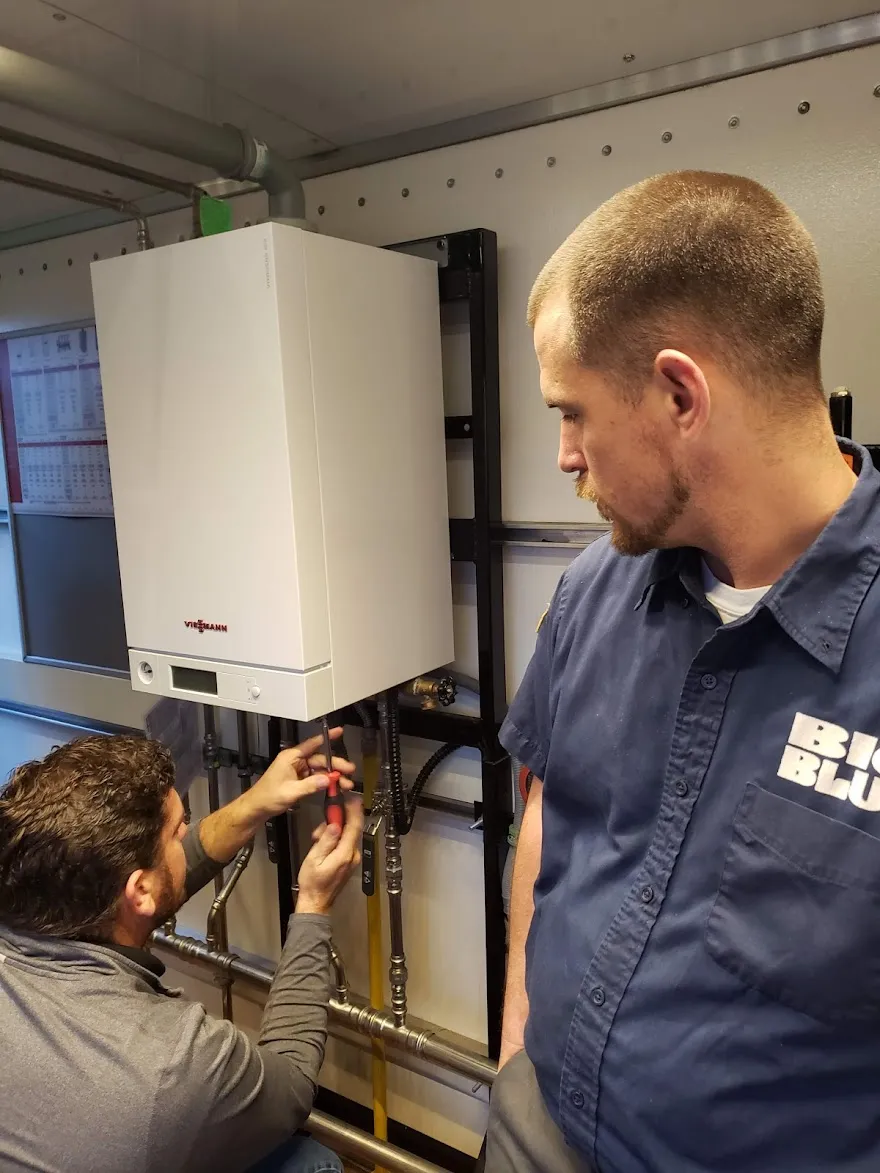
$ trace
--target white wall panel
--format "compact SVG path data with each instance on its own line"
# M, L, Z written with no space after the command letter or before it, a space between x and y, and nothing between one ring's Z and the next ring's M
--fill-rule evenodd
M497 231L499 243L505 518L512 521L585 520L592 510L575 498L569 481L555 470L557 420L541 403L531 340L523 318L529 289L544 261L584 216L617 190L656 172L685 168L715 169L747 174L767 184L794 207L817 239L829 302L824 364L828 387L845 382L854 391L856 436L880 442L880 354L875 343L876 306L880 300L880 255L877 144L880 102L872 93L880 78L880 47L874 46L715 85L311 181L308 185L309 211L323 230L378 244L480 226ZM809 114L797 113L802 101L810 102Z

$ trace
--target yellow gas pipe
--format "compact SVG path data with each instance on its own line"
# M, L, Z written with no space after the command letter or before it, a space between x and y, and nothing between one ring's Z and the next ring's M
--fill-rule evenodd
M377 1009L383 1009L385 1005L384 972L382 950L382 929L381 898L378 887L374 894L367 898L367 911L370 1003ZM380 1140L387 1141L387 1068L384 1041L372 1040L372 1075L374 1136ZM364 728L362 742L363 762L364 800L367 810L371 807L378 784L380 768L377 745L377 735L374 729ZM380 1166L375 1166L375 1173L386 1173Z

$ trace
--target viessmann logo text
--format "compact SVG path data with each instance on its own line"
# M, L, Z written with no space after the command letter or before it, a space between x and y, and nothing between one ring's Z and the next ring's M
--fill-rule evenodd
M184 621L187 628L196 630L201 634L207 631L228 633L228 626L225 624L209 623L201 619L198 620L188 620Z
M824 719L797 712L778 769L779 777L850 803L863 810L880 812L880 738L857 731L851 731Z

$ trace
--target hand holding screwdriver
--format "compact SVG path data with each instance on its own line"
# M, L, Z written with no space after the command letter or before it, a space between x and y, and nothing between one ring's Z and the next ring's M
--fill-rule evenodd
M340 772L333 769L327 769L328 786L325 792L324 807L324 813L327 824L335 826L341 830L345 824L345 804L340 787ZM322 719L322 729L325 759L328 767L332 765L333 758L329 722L325 715Z

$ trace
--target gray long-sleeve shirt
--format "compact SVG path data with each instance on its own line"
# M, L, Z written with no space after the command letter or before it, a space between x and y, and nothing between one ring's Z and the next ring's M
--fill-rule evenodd
M323 1057L331 983L329 955L330 924L328 917L294 915L267 1005L257 1046L232 1024L216 1019L161 984L161 968L147 953L0 930L0 1172L90 1173L241 1173L290 1136L308 1117ZM188 865L187 892L191 895L219 870L203 853L197 829L192 827L185 841Z

